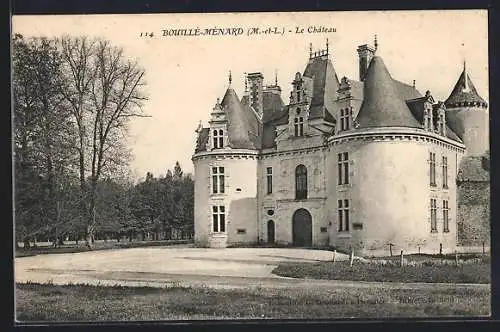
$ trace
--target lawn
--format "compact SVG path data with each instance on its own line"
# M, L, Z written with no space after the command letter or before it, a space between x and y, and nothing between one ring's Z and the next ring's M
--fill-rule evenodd
M357 288L297 288L292 286L287 288L251 288L243 290L215 289L204 287L181 287L159 288L137 287L105 287L82 285L17 284L16 298L17 316L18 321L92 321L153 320L240 319L303 319L364 318L463 316L486 316L490 314L490 290L485 287L421 288L385 288L380 286Z
M382 260L375 260L367 263L359 262L354 262L353 266L346 262L290 263L280 263L277 268L273 270L274 274L281 276L299 278L362 281L395 282L415 282L438 283L474 283L487 284L491 282L491 267L489 258L481 259L473 258L476 262L462 262L456 265L451 262L449 258L442 259L419 257L414 257L412 261L415 265L407 264L400 267L396 260L386 260L382 265Z

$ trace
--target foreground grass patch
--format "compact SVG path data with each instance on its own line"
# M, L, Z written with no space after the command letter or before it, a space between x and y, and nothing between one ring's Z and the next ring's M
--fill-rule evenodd
M375 287L371 288L308 288L293 287L287 288L251 288L243 290L219 290L202 287L174 287L165 289L142 287L103 287L83 285L64 286L33 284L18 284L16 293L17 319L21 321L81 321L136 320L227 319L291 319L352 318L416 317L459 316L484 316L490 314L490 290L484 287L461 287L428 289Z
M351 267L348 262L321 262L317 263L281 263L277 268L273 270L274 274L287 277L300 278L363 281L396 282L417 282L440 283L491 283L491 265L487 262L483 262L471 264L463 264L456 266L452 264L443 265L439 264L434 265L406 266L401 267L392 265L387 265L357 262Z

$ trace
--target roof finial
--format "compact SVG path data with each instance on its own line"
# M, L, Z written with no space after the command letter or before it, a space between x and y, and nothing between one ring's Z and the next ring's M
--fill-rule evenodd
M199 120L199 123L195 131L197 133L199 133L203 128L202 122L203 121Z
M376 35L375 33L374 38L374 43L375 51L377 51L378 47L377 33Z
M275 69L275 86L278 86L277 71L277 69Z
M469 90L468 81L468 77L466 64L466 60L464 59L463 63L464 79L464 92L468 92Z
M412 84L413 88L415 88L416 84L416 82L414 79Z
M229 80L229 86L231 86L232 80L232 74L230 69L229 72L229 77L228 82Z
M310 58L314 57L313 56L312 45L312 41L310 44Z
M329 53L329 41L327 37L326 39L326 55L330 54Z
M246 72L245 71L244 76L245 92L249 91L248 90L248 77Z

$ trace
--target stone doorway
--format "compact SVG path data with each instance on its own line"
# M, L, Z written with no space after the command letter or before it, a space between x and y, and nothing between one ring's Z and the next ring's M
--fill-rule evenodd
M310 213L305 209L301 208L296 211L293 215L292 222L292 241L294 246L304 247L308 247L312 246L312 217Z
M273 220L269 220L267 224L267 242L270 243L274 243L275 241L275 225Z

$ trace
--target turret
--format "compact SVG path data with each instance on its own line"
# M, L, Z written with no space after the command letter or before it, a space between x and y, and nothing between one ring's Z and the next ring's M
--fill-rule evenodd
M462 139L467 149L467 155L474 156L480 155L489 149L489 134L488 111L488 104L477 92L475 87L467 72L467 67L464 60L463 70L454 88L445 103L448 122L453 131Z

